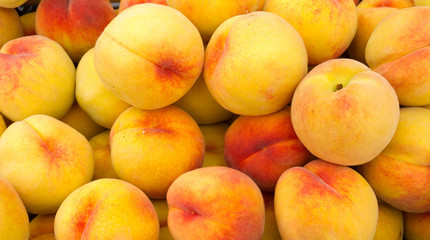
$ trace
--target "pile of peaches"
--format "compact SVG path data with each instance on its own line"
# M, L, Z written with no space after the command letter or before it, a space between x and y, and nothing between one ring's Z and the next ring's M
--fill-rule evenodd
M0 0L0 240L76 240L81 239L124 240L157 239L254 240L395 239L430 240L430 0L151 0ZM22 12L31 5L35 11Z

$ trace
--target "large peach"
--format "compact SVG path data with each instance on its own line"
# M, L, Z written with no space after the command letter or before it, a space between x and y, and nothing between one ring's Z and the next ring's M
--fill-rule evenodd
M125 181L105 178L93 181L82 186L71 193L64 201L61 205L56 214L54 225L55 239L60 240L101 239L105 240L126 239L158 240L159 224L157 214L149 198L139 189L135 186Z
M241 172L234 169L222 166L209 167L201 168L187 172L178 177L172 184L167 193L167 202L169 206L168 219L168 227L174 239L179 240L185 239L190 240L203 238L208 240L217 239L245 240L261 239L263 234L264 226L265 212L264 201L261 192L253 180Z
M373 31L367 43L365 55L366 60L370 68L384 76L388 80L395 90L398 96L400 104L404 106L420 106L430 104L430 71L427 71L430 67L430 7L412 7L401 9L391 14L382 20Z
M373 240L386 240L390 239L397 240L403 240L404 230L403 212L395 208L384 202L380 201L378 204L378 222L376 232Z
M0 1L0 49L6 42L23 36L24 32L23 31L23 27L21 23L20 18L16 10L14 9L1 7L1 0Z
M330 162L343 165L358 165L370 161L380 153L387 146L394 134L399 120L399 103L395 91L386 79L363 64L355 60L349 59L333 59L325 62L313 68L301 82L295 91L291 106L291 116L294 129L299 139L309 151L317 157Z
M204 58L204 48L202 40L196 27L180 12L170 7L161 4L148 3L131 6L122 12L110 22L96 42L94 53L95 68L105 86L121 99L137 108L150 110L165 107L175 102L184 95L193 85L202 71Z
M155 3L165 5L167 5L167 1L165 0L120 0L119 7L118 9L119 13L126 9L127 8L137 4L150 3Z
M430 212L420 213L410 213L406 212L403 214L404 218L405 238L408 240L428 240L430 235Z
M352 0L338 0L334 1L320 0L310 0L306 1L300 0L267 0L263 10L275 13L282 17L287 21L299 32L305 43L309 59L309 65L317 65L327 60L337 58L348 48L356 32L358 24L358 18L356 10L356 6Z
M105 87L102 82L96 71L94 63L94 47L82 56L76 70L76 85L75 94L76 100L82 108L94 122L106 128L111 128L117 117L124 111L130 107L130 105L120 99Z
M217 124L201 125L199 126L204 138L205 146L205 153L202 167L215 166L226 166L224 155L224 140L225 134L229 126L228 124L224 123L219 123Z
M214 33L206 49L204 76L208 89L217 102L226 109L238 115L263 115L276 112L290 102L295 88L307 72L307 57L304 43L298 32L286 21L274 13L259 11L243 15L235 16L222 23Z
M176 9L177 9L190 19L191 21L198 29L204 42L209 42L210 39L215 30L226 20L234 16L246 14L257 10L259 1L257 0L167 0L167 5Z
M232 117L233 115L232 113L221 106L213 97L209 91L207 87L204 79L202 73L191 89L181 98L173 104L184 110L188 113L195 119L198 124L213 124L221 122L226 120Z
M278 179L285 170L294 166L302 166L308 162L313 157L310 153L300 141L294 131L291 121L291 110L288 105L281 110L274 113L262 116L239 116L229 127L225 134L224 152L225 160L228 166L244 172L252 178L263 191L274 191Z
M31 240L38 237L49 234L54 234L54 228L55 214L44 214L46 215L41 214L34 217L30 222L30 240Z
M376 196L371 187L361 175L349 167L334 164L321 160L314 160L302 167L293 167L285 171L278 181L275 192L275 213L279 231L282 238L291 240L300 239L373 239L376 231L378 216L378 205Z
M385 202L402 211L409 212L420 213L430 211L430 188L428 187L430 183L430 150L428 146L430 146L430 109L419 107L405 107L400 109L400 120L395 134L387 147L373 160L363 165L357 166L360 172L371 185L377 196Z
M26 207L27 211L36 214L46 214L55 213L63 200L75 189L91 180L94 168L94 161L92 149L87 139L80 133L66 124L52 117L45 115L33 115L21 121L15 122L10 125L3 134L0 139L0 177L4 177L15 187Z
M59 118L65 114L74 102L75 74L75 68L72 61L60 45L51 39L41 36L34 35L11 40L0 49L0 82L1 86L0 91L0 112L6 117L12 121L18 121L35 114L44 114Z
M94 180L102 178L118 178L112 165L111 157L111 153L109 141L110 132L111 131L107 130L98 134L90 139L89 142L93 148L95 165L93 179Z
M29 222L29 218L25 207L20 197L14 187L6 180L0 177L0 239L15 240L28 240L30 232Z
M110 141L112 164L115 171L118 177L135 185L141 189L151 198L165 198L168 188L177 177L186 172L202 166L205 150L203 137L198 125L186 112L177 107L170 105L170 106L155 110L142 110L132 107L122 113L117 119L112 127L110 135Z
M106 26L115 16L114 10L109 0L94 0L90 1L84 0L41 0L36 10L35 29L37 34L46 36L58 42L66 51L75 63L79 62L80 58L90 49L94 47L98 38Z

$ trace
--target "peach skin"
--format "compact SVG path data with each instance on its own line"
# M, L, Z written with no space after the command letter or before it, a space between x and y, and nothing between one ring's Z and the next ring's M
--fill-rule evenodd
M394 134L399 120L399 103L395 91L386 79L379 74L371 70L365 65L355 60L342 58L329 60L313 68L301 82L295 91L291 106L291 116L293 127L299 139L308 150L318 158L332 163L351 166L358 165L371 161L387 146Z
M277 226L275 213L274 204L274 193L272 192L263 192L263 196L265 205L265 222L264 233L262 239L263 240L282 240Z
M81 133L64 123L52 117L45 115L33 115L23 120L12 123L6 130L0 138L0 176L6 179L13 185L20 196L28 212L35 214L50 214L55 213L62 202L72 191L90 181L93 175L94 167L94 159L92 149L88 141Z
M308 69L307 64L307 56L305 46L300 35L289 23L279 16L273 13L259 11L230 18L221 24L214 33L206 49L204 72L204 77L207 86L214 99L224 108L238 115L244 115L253 116L270 114L279 110L290 102L295 88L306 74Z
M167 202L169 207L168 216L168 227L174 239L179 240L185 239L187 240L202 239L202 235L207 240L225 239L226 240L252 240L261 239L264 231L265 208L262 194L255 182L245 174L239 171L228 167L220 166L212 166L193 170L183 174L174 181L168 191L167 196Z
M415 5L418 6L430 6L430 0L414 0Z
M20 16L20 20L22 24L23 30L23 35L25 36L36 35L35 28L35 20L36 12L34 11L32 12L26 13Z
M378 205L376 196L371 187L361 175L349 167L334 164L321 160L314 160L302 167L292 167L284 172L277 183L275 193L275 213L279 231L282 238L291 240L300 239L314 240L321 239L373 239L376 231L378 216Z
M373 240L385 240L389 239L398 240L403 240L404 230L403 212L395 208L384 202L380 201L378 203L378 222L376 232Z
M28 1L26 0L0 0L0 8L5 8L14 10L12 9L19 7Z
M113 126L110 133L110 141L112 164L115 171L118 177L135 185L141 189L151 198L156 199L165 198L168 188L177 177L186 172L202 166L205 151L204 140L198 125L186 112L177 107L171 105L167 107L155 110L143 110L131 107L125 111L118 117Z
M0 178L0 239L15 240L25 240L29 239L30 230L29 223L29 218L25 207L20 197L17 192L14 188L6 179Z
M35 25L36 33L50 38L58 42L65 50L69 55L73 62L78 63L81 57L90 49L94 47L98 38L108 23L116 16L113 8L109 0L94 0L90 1L82 0L41 0L37 7Z
M368 41L365 52L365 58L370 68L384 76L394 88L402 106L421 106L430 104L430 71L428 71L430 64L430 7L408 7L397 11L383 19L377 26L372 33Z
M160 4L165 5L167 5L167 1L165 0L120 0L119 8L118 9L119 13L126 9L127 8L137 4L152 3Z
M56 214L54 225L55 239L60 240L100 239L107 240L123 239L130 240L140 239L143 240L157 240L159 233L159 224L157 214L149 198L139 189L135 186L123 180L106 178L104 179L98 179L84 185L72 192L64 201L61 205Z
M46 37L34 35L11 40L0 49L0 72L2 72L0 79L0 112L7 118L14 122L18 121L35 114L44 114L57 118L61 118L68 110L74 102L75 74L75 68L72 61L60 45L56 42Z
M0 113L0 137L4 131L5 131L7 127L4 119L2 115Z
M227 166L234 168L243 172L252 178L263 191L274 191L277 182L282 173L289 168L296 166L302 166L312 159L312 155L300 141L294 131L291 121L291 109L288 105L278 112L262 116L240 116L230 125L225 134L224 155Z
M21 23L20 18L16 10L12 8L5 8L0 6L0 49L6 42L23 36L24 32L23 31L23 27ZM0 0L1 3L2 0Z
M404 215L404 219L405 237L408 240L425 240L429 239L430 233L430 212L418 213L412 213L404 212L403 217Z
M201 125L199 126L204 138L205 144L205 153L202 167L215 166L226 166L224 155L224 140L225 134L229 126L228 124L224 123L219 123L217 124Z
M317 65L330 59L334 59L339 57L343 54L350 44L356 32L358 24L358 18L354 1L350 0L337 0L333 1L321 0L267 0L263 10L275 13L282 17L287 21L299 32L305 43L310 65Z
M259 0L184 0L167 0L167 5L176 9L183 13L198 29L202 38L205 43L209 42L212 35L221 24L228 19L234 16L241 15L256 11L259 5Z
M428 188L430 181L430 150L428 146L430 146L430 109L419 107L402 107L400 110L400 120L395 134L387 147L373 160L363 165L358 166L358 171L363 175L373 188L376 194L380 199L401 211L419 213L430 211L430 188Z
M90 139L89 142L93 148L95 165L93 180L104 178L118 178L112 165L111 157L111 153L109 141L110 132L111 131L107 130L100 133Z
M160 229L159 240L173 240L167 225L168 221L168 207L167 200L165 199L151 199L151 201L157 213L157 215L159 219Z
M193 85L202 71L204 58L204 48L202 40L196 27L180 12L175 9L161 4L146 3L132 6L123 11L112 21L108 25L98 39L95 46L94 53L95 68L105 86L122 100L139 109L152 110L167 106L179 100Z
M32 240L38 237L49 234L54 234L54 226L55 214L47 214L45 215L41 214L43 215L38 215L31 220L30 223L30 240Z

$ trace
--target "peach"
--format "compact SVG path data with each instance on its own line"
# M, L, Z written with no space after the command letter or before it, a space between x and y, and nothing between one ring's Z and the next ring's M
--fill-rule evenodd
M94 47L98 38L108 23L116 16L113 8L109 0L94 0L90 1L84 0L41 0L36 11L35 27L36 33L50 38L58 42L65 50L69 55L73 62L78 63L81 57L90 49Z
M310 152L320 159L337 164L350 166L363 164L370 161L380 153L387 146L394 134L399 120L399 103L395 91L386 79L363 64L355 60L349 59L333 59L325 62L313 68L305 78L301 81L294 94L291 106L291 118L294 129L299 139Z
M38 215L31 220L30 223L30 240L45 235L54 233L54 226L55 214L47 214L45 215Z
M219 124L200 125L200 129L203 135L205 144L205 153L202 167L215 166L227 166L224 157L224 140L225 134L229 126L228 124L224 123L217 123Z
M29 240L56 240L55 237L54 233L50 233L42 235L41 235L32 239Z
M281 176L276 186L274 201L275 213L279 231L282 239L372 239L376 231L378 216L378 205L376 196L371 187L361 175L349 167L334 164L321 160L314 160L302 167L293 167L285 171Z
M177 107L171 105L169 106L155 110L143 110L132 107L125 111L118 117L113 126L110 133L110 141L112 164L115 171L118 177L135 185L141 189L151 198L165 198L168 188L177 177L186 172L202 166L205 150L203 137L198 125L189 114Z
M406 212L403 214L404 218L405 238L408 240L425 240L429 238L430 234L430 212L420 213L410 213Z
M357 31L348 49L349 56L354 59L366 64L365 55L365 49L369 38L375 28L380 21L390 14L401 8L405 8L414 6L413 0L364 0L357 6L358 22L358 26Z
M139 239L158 240L159 226L157 214L149 198L137 187L123 180L106 178L104 179L98 179L84 185L72 192L64 201L61 205L56 214L54 225L55 236L56 240L105 239L103 240L124 239Z
M4 119L0 113L0 137L4 131L5 131L7 127Z
M0 49L0 72L2 72L0 79L1 86L0 91L0 112L7 118L14 122L18 121L35 114L43 114L58 118L62 117L68 110L74 102L75 74L75 68L71 60L59 44L52 40L43 36L33 35L11 40Z
M30 229L29 224L29 218L25 207L20 197L17 192L14 188L6 179L0 178L0 239L15 240L24 240L29 238Z
M275 213L274 204L274 193L272 192L263 192L263 196L265 205L265 225L262 240L282 240L277 226Z
M279 16L273 13L259 11L244 15L236 16L229 19L221 24L214 33L206 49L204 76L208 89L217 102L226 109L238 115L266 115L277 111L290 102L295 88L307 72L307 57L304 43L298 32L287 22Z
M378 222L376 232L373 240L385 240L389 239L398 240L402 240L404 235L403 212L395 208L384 202L380 201L378 204Z
M152 199L151 201L157 213L157 215L159 219L160 231L159 236L159 240L173 240L167 225L168 221L168 207L167 200L165 199Z
M265 0L259 0L258 3L257 11L262 11L264 8Z
M228 167L220 166L212 166L193 170L185 173L178 177L172 184L167 193L167 202L169 207L168 216L168 227L174 239L180 240L185 239L190 240L203 238L208 240L217 239L248 240L261 239L263 234L264 229L265 209L262 194L258 187L253 180L243 173L237 170Z
M430 1L428 0L414 0L415 5L418 6L430 6Z
M94 122L106 128L111 128L117 117L124 111L130 107L130 105L120 99L105 87L102 82L96 71L94 63L94 47L84 54L79 63L76 72L76 85L75 94L76 100L82 108Z
M221 106L213 97L209 91L207 87L204 79L202 73L194 84L192 88L181 98L173 104L184 110L188 113L195 119L198 124L213 124L221 122L226 120L232 117L232 113Z
M24 32L23 31L23 27L21 23L20 18L16 10L14 9L9 8L5 8L1 6L1 1L5 1L4 0L0 0L0 49L6 42L23 36Z
M161 4L147 3L132 6L123 11L112 21L108 25L98 39L95 46L94 55L95 68L105 86L122 100L139 109L152 110L167 106L179 100L193 85L202 71L204 58L204 48L202 40L196 27L180 12L170 7Z
M23 28L23 35L26 36L35 35L36 33L35 26L35 22L36 12L34 11L32 12L26 13L20 16L20 20Z
M158 4L167 5L167 1L165 0L120 0L119 8L118 9L119 13L126 9L127 8L137 4L150 3L154 3Z
M402 9L391 14L382 20L373 31L367 43L365 55L366 60L370 68L384 76L388 80L395 90L398 96L400 104L404 106L420 106L430 104L430 73L428 70L430 66L430 27L430 7L411 7Z
M80 133L66 124L54 118L47 115L33 115L23 120L12 123L3 134L0 139L0 176L6 179L15 187L28 211L35 214L48 214L55 213L62 202L72 191L91 180L94 169L94 160L92 148L87 139Z
M26 0L0 0L0 8L14 9L15 8L19 7L28 1Z
M76 101L75 102L64 116L61 118L59 120L67 124L75 129L82 134L88 139L89 139L105 130L105 128L104 128L93 121L83 110Z
M274 191L277 182L282 173L289 168L296 166L302 166L311 160L312 156L310 153L300 141L294 131L291 120L291 109L288 105L281 110L271 114L260 116L239 116L229 127L225 134L224 152L225 160L228 166L244 172L252 178L263 191Z
M208 43L212 35L221 24L228 19L234 16L245 14L256 11L259 5L259 0L188 0L167 0L167 5L178 10L191 20L192 23L196 26L200 33L204 43Z
M89 142L93 148L95 165L93 180L104 178L118 178L112 165L111 157L111 153L109 141L110 132L111 131L107 130L98 134L90 139Z
M308 61L310 65L317 65L330 59L338 58L343 54L350 44L356 32L358 24L358 18L356 10L356 6L352 0L338 0L334 1L318 0L310 0L306 1L298 0L266 0L264 11L272 12L277 14L282 17L287 21L299 32L305 43L309 60Z
M363 165L358 166L358 170L366 179L370 184L378 197L385 202L398 209L407 212L420 213L430 211L430 188L428 188L430 181L430 150L428 146L430 146L430 109L419 107L404 107L400 109L400 118L396 132L389 144L375 159Z

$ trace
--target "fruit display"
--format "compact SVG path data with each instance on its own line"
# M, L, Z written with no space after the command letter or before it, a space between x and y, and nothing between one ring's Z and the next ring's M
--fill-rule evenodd
M430 240L430 0L62 0L0 0L0 240L343 240Z

